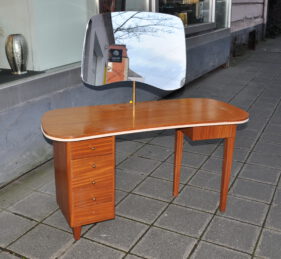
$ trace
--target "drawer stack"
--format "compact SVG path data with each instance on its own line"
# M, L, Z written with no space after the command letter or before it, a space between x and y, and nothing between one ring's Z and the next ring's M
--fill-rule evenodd
M54 145L55 153L59 151L62 156L65 152L66 160L66 164L62 166L55 162L55 166L57 199L58 203L70 226L75 227L114 218L115 199L114 195L115 179L115 142L114 137L108 137L106 138L94 139L85 141L61 143L58 142ZM65 147L59 146L63 144Z

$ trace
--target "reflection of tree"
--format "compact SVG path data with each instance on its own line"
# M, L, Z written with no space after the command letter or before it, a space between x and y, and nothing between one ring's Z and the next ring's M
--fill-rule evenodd
M159 32L166 33L174 33L176 29L181 29L177 20L174 16L170 16L161 14L144 12L119 12L117 13L112 13L113 30L114 32L115 40L120 42L125 39L134 38L140 38L141 35L148 35L157 37L159 34Z

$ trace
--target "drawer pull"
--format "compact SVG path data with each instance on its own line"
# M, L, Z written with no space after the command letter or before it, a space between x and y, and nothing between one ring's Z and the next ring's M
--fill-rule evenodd
M95 147L90 147L91 150L95 150L97 148Z
M94 181L92 181L93 186L95 184L97 183Z
M94 201L96 201L96 198L94 197L91 199Z
M94 164L93 163L92 168L96 168L96 164Z

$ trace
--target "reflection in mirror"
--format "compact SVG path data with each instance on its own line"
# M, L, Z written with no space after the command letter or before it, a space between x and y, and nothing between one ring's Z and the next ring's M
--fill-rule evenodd
M91 18L88 24L85 38L82 62L82 80L87 84L93 86L99 86L111 84L123 81L135 81L169 91L177 89L181 87L185 84L186 69L186 52L184 28L181 20L177 17L165 14L146 12L114 12L97 15Z

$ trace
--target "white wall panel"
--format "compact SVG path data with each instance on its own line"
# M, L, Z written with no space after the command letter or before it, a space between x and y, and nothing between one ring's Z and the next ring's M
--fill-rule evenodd
M232 4L232 17L231 21L237 21L247 19L252 19L260 17L264 16L263 15L263 4L248 4L238 5L234 4L233 6Z

